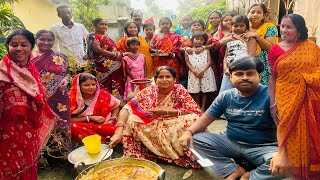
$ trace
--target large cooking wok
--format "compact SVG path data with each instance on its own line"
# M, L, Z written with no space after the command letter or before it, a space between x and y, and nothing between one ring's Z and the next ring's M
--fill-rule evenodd
M108 160L104 161L97 165L93 165L87 168L80 173L76 178L76 180L84 180L88 178L93 172L97 172L106 168L113 167L119 165L137 165L142 166L158 174L157 180L164 180L165 178L165 172L160 166L153 162L148 160L135 158L115 158L117 159Z

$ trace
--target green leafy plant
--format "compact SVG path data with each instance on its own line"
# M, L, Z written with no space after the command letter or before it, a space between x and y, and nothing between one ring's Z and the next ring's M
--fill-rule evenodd
M227 11L226 10L226 0L215 0L217 1L211 0L179 0L179 7L178 7L180 14L179 12L178 18L175 19L173 23L178 25L180 17L185 14L191 14L194 20L199 19L201 19L205 21L206 23L209 13L214 10L219 10L223 12Z
M103 15L99 10L99 6L104 6L108 5L111 1L112 0L70 0L71 7L75 21L80 23L84 25L88 30L93 30L92 27L92 20L98 17L102 17Z

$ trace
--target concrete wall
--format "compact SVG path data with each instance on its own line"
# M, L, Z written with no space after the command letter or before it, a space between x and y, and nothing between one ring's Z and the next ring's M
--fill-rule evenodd
M318 0L306 0L302 1L296 1L296 5L294 11L295 13L299 14L305 18L308 29L309 35L309 37L316 37L317 39L317 44L319 44L320 46L320 15L319 11L320 7L320 1Z
M22 0L21 2L13 4L13 10L16 16L21 19L27 29L34 33L41 29L48 29L52 26L51 25L57 22L62 21L58 17L56 11L56 7L60 4L56 4L52 3L48 0Z

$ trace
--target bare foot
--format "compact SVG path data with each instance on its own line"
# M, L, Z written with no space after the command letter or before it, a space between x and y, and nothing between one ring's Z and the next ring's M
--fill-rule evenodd
M250 172L248 172L244 173L241 177L240 180L249 180L250 174Z
M240 177L247 172L246 171L246 170L240 166L226 178L224 179L227 180L235 180Z

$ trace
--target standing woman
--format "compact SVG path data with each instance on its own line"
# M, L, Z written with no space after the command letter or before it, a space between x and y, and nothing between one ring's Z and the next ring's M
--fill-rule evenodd
M0 63L0 158L0 179L27 179L33 180L37 179L37 162L40 151L48 138L53 127L56 119L46 101L45 94L40 81L39 73L34 65L29 62L31 52L35 44L35 40L33 34L27 30L15 30L11 35L9 35L6 42L6 46L8 53Z
M207 29L206 32L211 35L214 35L217 31L222 18L222 13L220 11L216 10L212 11L209 15L207 19L206 25Z
M279 147L279 151L275 156L271 162L271 170L273 174L280 174L286 172L286 166L280 165L287 161L292 169L295 179L319 179L320 175L320 49L314 42L307 40L308 35L305 21L302 16L295 14L290 14L283 17L280 28L280 33L283 41L274 46L270 49L268 58L271 72L269 84L271 112L274 120L278 123L277 132L277 136Z
M68 68L68 60L66 56L62 54L56 52L52 50L53 45L55 40L54 34L50 31L46 30L39 30L36 35L36 44L38 48L38 51L34 58L31 61L37 68L40 74L40 79L42 84L46 89L47 101L50 107L59 119L53 132L53 136L49 141L52 146L50 153L55 156L59 156L66 157L68 153L68 148L70 144L71 137L70 136L70 105L69 101L67 85L69 81L70 76ZM61 137L59 138L53 138L55 137Z
M93 25L95 32L88 35L88 58L94 61L97 73L96 76L100 85L101 89L104 89L122 102L124 102L123 96L124 94L125 84L123 71L121 59L121 55L116 49L116 43L106 34L107 28L107 21L101 18L97 18L93 20Z
M269 73L268 68L268 52L272 46L278 42L277 40L278 34L276 26L272 23L270 22L266 22L266 17L268 13L268 11L265 5L263 4L254 4L249 8L248 12L248 16L250 23L250 31L242 35L246 39L255 38L257 42L256 55L256 57L262 61L264 66L264 70L261 74L261 78L260 83L266 85L268 84Z
M136 55L132 54L126 44L127 39L130 37L137 37L140 43L140 46L137 52L145 55L146 70L147 72L147 78L152 78L153 76L154 71L153 62L150 52L150 48L148 43L144 37L139 35L140 30L138 26L135 22L127 22L127 24L125 26L125 32L126 36L125 36L117 42L117 49L122 53L124 53L124 55L128 55L131 59L136 59L137 57Z
M184 62L182 67L179 66L182 62L182 57L180 53L181 40L181 36L173 32L170 32L170 28L172 27L172 23L170 18L166 17L164 17L159 20L160 33L155 35L154 36L150 44L152 49L153 48L158 50L157 51L161 52L168 53L168 56L155 56L154 59L154 68L158 68L160 66L169 66L174 69L177 74L177 78L176 79L179 83L179 79L184 72L183 70L187 71L185 63Z
M232 13L226 13L222 18L219 26L218 29L211 39L207 42L211 45L207 46L213 51L211 51L212 61L212 67L213 69L217 69L216 72L217 72L215 77L216 79L217 89L220 89L223 77L226 78L230 78L224 76L223 61L225 54L226 48L226 44L231 41L232 41L231 30L232 24L232 20L234 16Z

